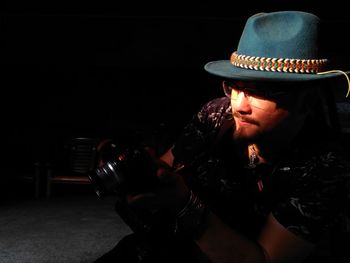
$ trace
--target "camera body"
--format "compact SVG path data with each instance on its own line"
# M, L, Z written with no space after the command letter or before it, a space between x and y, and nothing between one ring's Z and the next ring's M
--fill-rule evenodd
M156 186L157 182L157 175L156 177L157 167L155 161L149 152L144 148L140 146L130 146L126 147L118 146L112 142L110 142L105 145L101 151L100 162L98 166L93 172L88 175L93 185L96 193L99 197L103 197L107 195L117 195L122 196L126 194L138 193L146 190L150 190Z

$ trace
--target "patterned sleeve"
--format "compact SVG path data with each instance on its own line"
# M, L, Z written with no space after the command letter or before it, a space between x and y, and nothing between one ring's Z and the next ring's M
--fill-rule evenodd
M283 202L281 202L273 212L276 219L291 232L303 238L312 242L316 242L336 224L339 225L341 220L343 226L350 226L349 214L350 204L350 171L348 162L337 157L331 152L311 159L294 169L292 173L295 179L291 193ZM342 231L350 231L350 229L343 228Z
M176 143L172 151L176 161L185 164L193 161L194 158L198 158L205 153L205 151L209 148L222 124L224 119L231 115L230 102L226 97L214 99L206 103L193 117L189 123L185 126Z

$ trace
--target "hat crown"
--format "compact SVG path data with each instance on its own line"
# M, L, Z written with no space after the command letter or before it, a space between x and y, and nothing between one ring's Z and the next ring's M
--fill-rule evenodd
M247 21L240 39L236 53L248 56L272 58L309 59L317 59L319 55L318 52L319 25L320 18L312 14L300 11L280 11L282 12L264 13L259 13L250 17Z
M344 74L336 70L325 71L329 60L319 53L319 40L324 40L320 38L321 21L316 15L301 11L282 11L267 13L259 13L249 17L246 23L239 42L238 47L231 55L230 60L220 60L208 62L205 66L205 70L214 75L231 79L253 81L281 81L286 82L315 81L330 78L337 78ZM350 74L349 70L346 74Z

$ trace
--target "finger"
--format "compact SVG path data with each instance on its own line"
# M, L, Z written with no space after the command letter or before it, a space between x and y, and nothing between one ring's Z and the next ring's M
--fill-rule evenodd
M127 203L131 206L136 208L137 207L148 208L152 207L152 205L157 197L154 193L141 193L143 194L132 195L128 195L127 198Z
M154 148L147 146L145 146L144 149L152 158L156 158L156 152Z

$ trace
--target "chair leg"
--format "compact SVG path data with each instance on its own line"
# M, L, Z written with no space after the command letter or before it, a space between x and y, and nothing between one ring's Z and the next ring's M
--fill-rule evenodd
M36 199L38 199L40 196L40 183L41 185L40 180L41 182L40 173L40 165L37 163L35 163L35 167L34 182L34 186L35 190L34 194Z
M48 169L47 172L47 176L46 181L47 179L46 186L46 198L50 198L51 194L51 169Z

